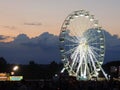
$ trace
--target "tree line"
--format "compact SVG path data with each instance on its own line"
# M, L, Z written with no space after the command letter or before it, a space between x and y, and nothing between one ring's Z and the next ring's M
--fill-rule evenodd
M19 67L18 71L16 71L15 70L14 75L22 76L21 75L26 79L48 79L52 78L55 74L59 74L63 67L63 64L62 63L58 63L54 61L53 61L48 64L39 64L34 61L35 60L31 60L30 59L29 64L25 65L19 64L16 65L20 66ZM113 77L120 77L120 61L112 61L114 62L110 62L103 65L102 66L107 74L112 76ZM0 73L7 73L11 74L13 68L16 64L12 64L7 63L7 61L2 57L0 57ZM111 67L115 67L114 66L116 67L116 71L114 71L114 68ZM112 72L111 69L113 69L113 70Z
M19 67L19 69L13 73L15 74L13 75L21 76L21 75L26 79L49 79L53 77L56 73L59 73L63 66L60 62L59 65L57 62L53 61L48 64L39 64L35 62L33 61L35 60L31 60L30 59L29 64L25 65L21 64L17 64ZM11 74L11 73L13 70L13 68L16 64L11 64L7 63L7 61L2 57L0 57L0 73L7 73Z

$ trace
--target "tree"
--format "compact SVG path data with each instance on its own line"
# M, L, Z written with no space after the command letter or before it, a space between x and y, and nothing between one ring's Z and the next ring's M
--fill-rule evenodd
M7 66L7 61L2 57L0 57L0 72L6 72Z
M35 65L35 61L34 60L30 60L32 61L29 61L29 65Z
M54 74L56 74L58 72L59 66L55 61L52 61L49 65L49 72L50 76L54 76Z

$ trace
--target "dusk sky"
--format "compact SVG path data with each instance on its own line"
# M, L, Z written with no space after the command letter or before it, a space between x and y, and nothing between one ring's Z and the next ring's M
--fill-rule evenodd
M39 61L39 59L47 60L47 64L50 60L54 60L59 58L58 50L57 46L58 44L58 34L59 36L61 26L65 18L72 12L77 10L84 9L91 12L89 13L95 15L95 18L98 19L100 24L107 33L108 31L108 36L114 40L115 45L109 47L118 47L114 49L116 50L111 50L109 49L108 51L120 52L120 30L120 4L120 0L0 0L0 41L8 41L6 42L13 40L12 42L5 44L7 43L0 42L0 57L2 56L6 58L9 62L22 63L27 63L26 58L30 60L31 59L35 59L39 63L46 63L46 61ZM120 59L120 55L117 54L118 58L115 60ZM21 53L24 51L24 55L23 57ZM112 53L111 52L107 54L108 56ZM117 37L113 35L118 35L118 37ZM30 56L33 54L34 52L34 56ZM32 52L33 53L28 53L28 52ZM113 60L115 56L116 57L114 54ZM20 62L19 58L20 59L22 60ZM37 46L41 45L40 46L40 47ZM54 45L55 47L52 46ZM27 48L25 47L28 46ZM16 53L16 58L15 56ZM55 58L53 57L56 56Z
M112 34L119 34L120 37L119 29L120 31L120 0L0 0L0 33L1 35L12 36L16 36L19 34L24 33L28 35L30 37L34 37L44 32L49 32L53 34L57 34L58 35L60 31L60 28L66 16L72 12L76 10L84 9L90 11L90 13L95 15L95 16L99 21L102 27L106 30Z

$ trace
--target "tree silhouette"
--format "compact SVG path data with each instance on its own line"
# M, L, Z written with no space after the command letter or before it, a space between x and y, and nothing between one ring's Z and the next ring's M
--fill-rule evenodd
M34 60L30 60L29 63L29 65L35 65L35 61Z
M7 61L2 57L0 57L0 72L6 72L7 66Z

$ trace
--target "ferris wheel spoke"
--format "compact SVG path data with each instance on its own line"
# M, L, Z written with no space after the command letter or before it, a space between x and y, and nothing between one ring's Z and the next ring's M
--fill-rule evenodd
M76 75L78 75L78 73L81 73L81 75L83 75L82 66L82 62L83 64L85 59L86 61L86 59L85 55L86 57L85 52L84 53L81 46L80 51L80 58L78 66L76 71ZM81 68L81 71L80 70ZM80 71L80 72L79 72L79 71Z
M73 61L71 65L71 67L72 69L74 65L76 60L77 60L77 57L79 53L77 48L74 53L71 55L71 59L73 59Z
M74 42L78 43L79 39L79 37L77 36L71 36L70 40L71 39L75 41Z
M92 56L93 56L94 60L95 63L97 64L97 67L96 67L96 74L97 74L97 68L99 72L99 69L101 69L99 61L97 60L96 56L92 53ZM100 68L98 69L98 68Z
M64 37L65 40L75 43L77 43L77 39L73 38L68 38L70 37L66 38L68 37Z
M100 45L104 43L102 43L91 43L91 45Z
M88 63L87 66L87 70L89 79L91 79L90 68L88 67Z
M93 51L94 55L97 57L101 56L95 51Z
M100 51L100 49L94 47L90 48L92 47L89 47L90 51L91 51L95 54L94 55L98 56L100 55L96 52Z
M94 52L96 51L91 48L90 52L94 59L95 60L97 60L96 57L99 56L97 52Z
M88 38L88 42L91 43L96 41L99 40L100 37L99 36L95 36L95 37L91 39L92 38Z
M77 23L73 21L72 23L71 21L71 27L70 25L71 30L71 34L73 34L75 36L79 36L83 33L77 31L81 31L80 27L79 29L78 26L75 25L79 25Z
M94 68L94 71L96 71L95 61L96 59L95 54L93 54L93 53L90 49L89 51L90 55L89 53L90 57L90 59Z
M65 54L69 54L75 51L76 47L73 48L65 52Z
M72 46L74 47L79 45L77 44L73 44L69 45L70 44L64 46L69 46L67 47Z
M101 57L101 53L97 53L97 51L93 50L92 51L94 55L96 55L95 60L100 61L96 59L98 56L98 58ZM103 58L104 55L104 51L102 56Z
M75 40L79 41L79 37L81 36L77 34L75 30L73 31L71 31L70 33L71 35L71 39L72 37L74 41Z
M91 61L89 59L89 68L90 72L94 70L92 69L93 67Z
M77 27L76 29L81 32L78 32L79 36L82 36L82 32L83 34L85 30L85 24L81 24L84 23L85 23L85 19L84 19L81 17L80 16L81 22L77 22L76 26L77 24L76 28Z
M95 70L92 70L96 72L96 68L95 63L93 59L92 55L90 55L90 59L92 63L92 65L94 69Z
M77 66L79 59L79 57L76 57L76 59L74 63L74 65L72 62L73 66L71 69L71 70L76 71Z
M82 63L84 59L84 55L82 55L79 62L76 72L76 75L78 75L78 73L82 64ZM81 71L81 73L82 73L82 72Z
M87 68L87 63L85 58L84 62L85 66L84 64L84 69L83 76L86 76Z
M96 51L94 50L98 51L102 50L93 46L88 47L93 51Z
M100 52L102 50L99 50L97 51L91 48L91 50L94 54L96 57L100 57L100 53L96 53L99 51Z

